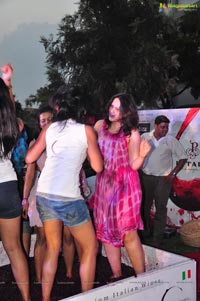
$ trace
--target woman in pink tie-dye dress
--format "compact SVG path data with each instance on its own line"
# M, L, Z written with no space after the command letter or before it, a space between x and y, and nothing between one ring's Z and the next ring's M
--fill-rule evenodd
M141 243L137 233L137 229L143 229L143 224L140 213L142 195L139 177L137 170L142 164L150 148L149 144L145 141L141 142L139 133L137 129L138 119L137 111L131 96L127 94L119 94L112 97L108 105L108 119L97 121L95 128L98 134L98 141L104 160L104 171L97 176L95 191L90 203L93 207L94 220L98 239L103 243L113 274L112 278L117 278L121 277L121 258L120 247L125 246L136 274L144 272L144 256Z

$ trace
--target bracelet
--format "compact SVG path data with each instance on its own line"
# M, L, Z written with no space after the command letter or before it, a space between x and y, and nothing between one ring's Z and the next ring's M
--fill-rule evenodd
M22 206L26 205L28 202L26 198L25 197L22 201Z

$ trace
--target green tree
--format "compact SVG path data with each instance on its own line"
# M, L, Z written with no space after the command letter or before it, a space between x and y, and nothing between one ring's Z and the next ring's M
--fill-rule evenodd
M177 89L178 83L184 83L184 89L191 87L192 94L197 98L200 92L200 77L199 73L200 61L200 47L199 43L200 21L199 10L187 13L180 18L176 19L159 12L159 1L147 0L81 0L78 11L71 16L67 15L61 20L56 37L52 35L47 38L42 36L41 41L47 54L46 59L47 72L49 83L46 87L40 88L35 95L31 95L27 100L26 105L31 106L35 104L46 103L51 96L63 82L78 86L91 110L96 111L115 93L122 91L127 91L134 95L138 106L142 101L147 109L159 107L166 108L173 106L172 99L174 95L182 92Z
M170 41L175 51L178 55L178 59L180 64L180 67L177 74L179 81L182 85L182 89L177 90L175 94L180 94L186 89L190 88L192 96L196 99L200 97L200 35L200 9L195 9L197 10L185 12L183 16L178 19L178 34L175 38Z
M174 58L175 53L168 43L166 39L170 34L175 35L176 28L171 18L159 13L159 1L143 0L145 1L133 0L81 0L78 11L73 16L67 15L61 20L56 38L51 35L49 38L42 37L41 40L45 48L47 54L46 61L48 78L50 83L49 89L55 91L62 82L67 82L79 86L90 95L93 95L93 101L92 108L97 109L109 99L111 95L120 91L126 91L133 94L138 104L143 101L147 107L151 108L157 106L156 99L161 95L169 91L169 82L176 82L176 76L169 77L170 71L177 68Z
M26 107L30 107L35 106L37 107L41 105L47 104L50 96L51 94L52 96L51 92L52 94L54 90L51 90L51 85L43 87L39 89L38 88L36 95L31 95L25 100L26 106Z

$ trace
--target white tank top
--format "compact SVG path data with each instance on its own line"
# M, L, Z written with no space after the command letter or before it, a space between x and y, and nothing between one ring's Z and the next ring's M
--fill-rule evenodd
M12 163L10 157L11 159L11 152L8 156L8 158L0 158L0 183L17 180L16 172L15 171Z
M47 130L46 135L46 146L47 158L38 182L37 194L45 194L63 197L63 201L65 198L74 199L83 199L80 188L79 174L87 154L87 139L84 125L69 119L68 121L56 122L52 123Z

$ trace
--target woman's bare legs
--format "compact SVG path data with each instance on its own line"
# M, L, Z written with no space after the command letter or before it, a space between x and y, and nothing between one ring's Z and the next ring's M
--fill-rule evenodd
M82 257L82 252L81 248L76 240L74 238L74 242L78 256L80 262L81 255Z
M46 239L46 249L44 258L43 262L42 275L42 297L43 295L42 301L51 301L50 297L52 288L54 281L56 270L57 270L58 258L61 245L62 229L62 222L59 220L48 220L48 221L43 222Z
M17 284L22 296L22 301L29 301L30 299L29 286L29 279L28 264L21 244L20 235L20 223L21 217L16 217L18 218L6 219L0 219L0 230L2 242L6 252L10 260L12 270Z
M111 244L103 243L104 248L111 268L113 274L111 278L117 278L121 276L122 275L121 266L121 249Z
M138 235L136 230L131 230L125 235L124 244L130 259L133 268L136 274L137 275L144 272L144 268L145 264L144 259L144 252ZM107 244L103 243L104 246L106 254L112 270L113 276L111 277L115 278L119 278L122 274L121 269L121 249L116 247L111 244Z
M34 248L34 261L36 278L36 282L41 282L42 280L42 269L44 257L46 249L46 241L44 229L43 227L35 227L36 236L36 240Z
M29 257L30 247L31 234L26 232L22 233L22 241L24 250L27 256L28 257Z
M142 247L140 239L138 235L137 230L131 230L125 235L124 244L128 254L133 268L136 274L136 275L140 274L144 272L145 264L143 247Z
M70 230L75 239L80 247L81 251L80 266L80 275L82 288L82 292L92 289L94 285L95 272L96 264L96 260L97 248L95 232L91 221L89 221L79 226L70 227Z
M73 264L74 260L75 248L74 240L72 235L68 227L66 226L64 226L63 229L63 256L66 268L66 277L71 278L73 277L72 272Z

